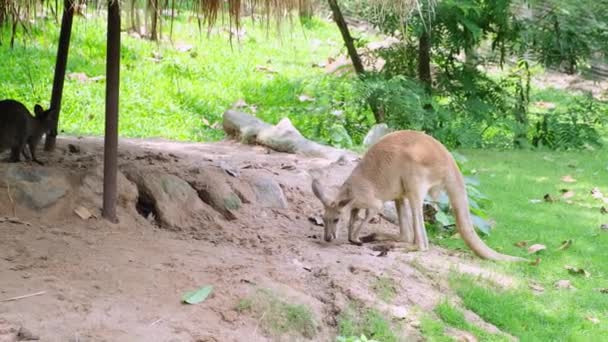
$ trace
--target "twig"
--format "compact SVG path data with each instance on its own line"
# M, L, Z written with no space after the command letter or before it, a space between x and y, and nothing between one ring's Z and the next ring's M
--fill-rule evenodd
M16 205L11 195L10 183L7 181L5 181L7 188L7 192L9 200L13 206L13 217L17 217L16 210Z
M148 325L148 327L151 327L159 323L165 319L166 318L162 318L162 317L160 318Z
M0 300L0 302L5 302L18 300L27 298L44 294L47 292L45 291L40 291L40 292L19 296L6 299Z
M260 323L264 318L266 314L266 311L265 311L257 322L253 332L252 337L256 336L257 335L257 331Z

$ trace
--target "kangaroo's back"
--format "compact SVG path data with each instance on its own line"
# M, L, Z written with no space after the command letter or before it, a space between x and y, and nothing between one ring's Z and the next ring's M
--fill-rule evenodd
M399 179L403 177L422 176L433 179L444 179L454 166L454 162L448 150L439 142L430 136L421 132L405 130L391 133L381 139L369 149L358 166L357 172L381 186L385 183L390 183L390 179Z
M0 150L7 149L19 144L27 138L30 122L33 118L27 108L20 102L13 100L0 100Z

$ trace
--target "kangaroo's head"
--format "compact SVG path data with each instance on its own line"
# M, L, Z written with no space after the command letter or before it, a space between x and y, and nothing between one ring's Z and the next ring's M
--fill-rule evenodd
M52 109L44 110L40 105L36 104L34 108L35 118L37 124L36 131L36 135L42 136L44 134L49 133L50 130L53 129L56 119L57 121L56 114L56 110Z
M327 196L325 191L322 188L318 180L314 179L312 183L312 190L316 197L320 200L324 207L323 221L325 230L324 233L324 237L325 241L329 242L337 238L338 226L339 221L343 217L344 207L349 204L352 200L346 191L337 191L336 196Z

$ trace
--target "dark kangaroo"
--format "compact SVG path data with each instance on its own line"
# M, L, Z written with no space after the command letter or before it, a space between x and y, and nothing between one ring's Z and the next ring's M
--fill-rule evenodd
M21 103L15 100L8 99L0 101L0 153L7 149L11 149L11 154L8 162L19 162L21 152L25 157L25 146L28 146L32 161L42 165L44 164L36 159L35 150L43 135L49 132L54 125L55 117L54 109L44 110L40 105L36 104L34 108L35 116L32 116L28 109Z

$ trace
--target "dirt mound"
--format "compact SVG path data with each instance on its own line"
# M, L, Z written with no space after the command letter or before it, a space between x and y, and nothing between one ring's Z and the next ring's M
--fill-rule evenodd
M389 245L385 256L379 258L378 245L351 246L342 238L330 244L321 241L322 229L313 218L323 209L310 190L311 175L323 174L328 184L339 184L356 164L357 156L348 153L335 160L275 152L261 146L248 146L228 141L211 144L190 144L156 140L122 140L120 145L119 224L111 224L100 218L102 140L94 138L59 138L57 151L39 156L48 166L0 163L0 173L14 175L0 184L0 266L0 322L11 322L11 327L24 327L45 341L256 341L333 340L337 332L337 316L354 302L378 309L391 319L400 320L404 335L413 340L420 339L417 323L419 310L429 311L450 292L445 279L453 268L490 278L509 286L509 279L480 268L472 257L462 257L435 247L426 253L410 252ZM212 294L205 302L195 305L181 304L182 294L208 284L215 286ZM396 295L389 300L383 299L374 288L377 279L393 279ZM396 226L378 219L368 230L396 231ZM84 220L73 211L84 207L93 217ZM56 195L46 199L45 206L36 205L40 193ZM2 300L39 292L43 294L10 301ZM55 191L40 190L41 183ZM30 196L16 193L28 188Z

